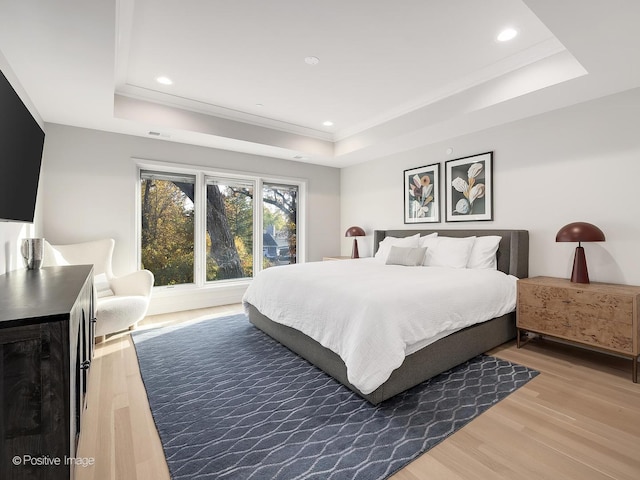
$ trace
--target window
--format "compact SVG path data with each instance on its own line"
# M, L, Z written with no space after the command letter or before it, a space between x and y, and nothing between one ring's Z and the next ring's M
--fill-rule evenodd
M298 187L294 185L282 185L270 183L264 183L262 196L263 204L263 224L264 228L263 239L263 264L265 268L270 266L296 263L297 245L297 207Z
M206 182L206 196L207 200L206 225L207 266L206 277L207 281L252 277L253 269L253 240L254 230L253 183L207 177Z
M203 285L251 278L259 270L273 266L295 263L301 259L299 243L301 237L299 214L304 182L295 180L271 179L241 175L219 174L176 166L174 171L167 171L140 165L139 219L140 223L140 265L154 273L156 279L155 286Z
M174 175L149 171L141 173L141 236L140 253L142 266L154 273L156 286L161 286L194 283L194 204L195 176L185 175Z

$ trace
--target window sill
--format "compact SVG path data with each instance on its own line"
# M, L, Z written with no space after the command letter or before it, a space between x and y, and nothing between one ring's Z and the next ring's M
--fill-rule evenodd
M222 290L239 289L246 289L250 283L252 279L242 279L240 280L226 280L217 282L213 282L200 286L193 284L169 286L157 286L153 288L153 296L158 297L186 295L202 292L214 292Z
M245 292L250 283L250 279L219 282L202 286L190 285L180 285L173 287L154 287L147 315L152 315L219 306L240 303Z

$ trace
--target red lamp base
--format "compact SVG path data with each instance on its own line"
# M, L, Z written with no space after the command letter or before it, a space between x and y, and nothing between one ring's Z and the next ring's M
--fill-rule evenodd
M354 238L353 248L352 250L352 254L351 258L354 259L358 259L359 257L358 247L357 238Z
M577 246L575 252L573 268L571 278L571 282L577 283L590 284L588 273L586 259L583 246Z

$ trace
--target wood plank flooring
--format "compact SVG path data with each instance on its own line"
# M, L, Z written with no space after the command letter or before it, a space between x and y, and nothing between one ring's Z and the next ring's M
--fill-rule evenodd
M640 384L631 383L631 361L544 340L536 340L519 349L511 342L494 350L490 354L539 370L539 376L394 475L392 480L453 479L547 479L562 480L621 479L636 480L640 478ZM94 458L94 465L76 468L77 480L168 480L170 476L139 372L136 354L128 333L113 335L97 347L88 387L88 405L83 421L78 456ZM147 317L138 328L144 328L242 312L240 305Z

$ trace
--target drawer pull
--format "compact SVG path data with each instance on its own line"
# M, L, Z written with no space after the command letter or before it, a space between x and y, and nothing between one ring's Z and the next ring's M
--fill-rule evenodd
M562 303L567 304L569 304L573 302L570 300L563 300Z
M566 323L562 323L560 324L564 327L571 327L573 326L569 323L568 323L564 322Z

